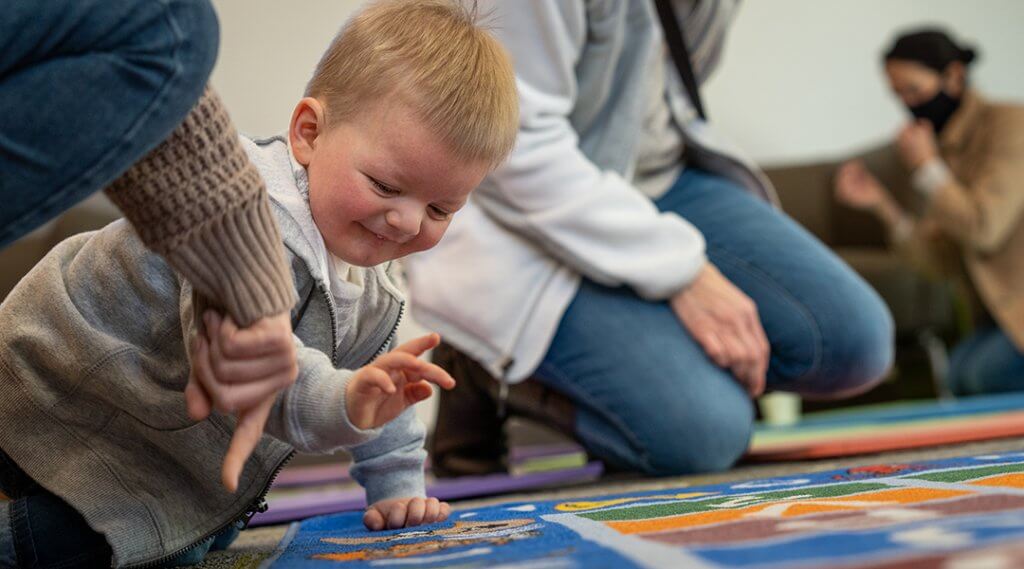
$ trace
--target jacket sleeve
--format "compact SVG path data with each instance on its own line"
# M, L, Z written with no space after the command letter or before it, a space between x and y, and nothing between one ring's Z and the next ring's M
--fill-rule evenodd
M348 449L355 461L351 471L352 476L365 488L367 504L372 504L389 498L425 497L424 466L427 454L424 448L426 429L415 413L414 408L410 408L381 428L380 436L368 442Z
M1018 226L1024 211L1024 189L1021 185L1024 170L1024 114L1015 114L1012 120L993 121L989 126L990 137L986 144L988 151L978 169L978 173L968 184L951 177L934 193L927 215L935 220L951 237L981 253L993 252L999 249Z
M391 498L424 496L425 428L412 407L378 429L360 429L349 422L344 391L354 371L333 369L328 356L316 350L304 347L296 340L299 350L299 379L279 397L268 421L266 432L305 452L326 453L343 448L352 454L354 461L351 474L365 489L368 504Z
M580 95L574 72L588 32L583 2L544 0L509 2L480 2L481 13L491 14L495 33L509 51L515 63L520 97L520 128L517 144L507 162L488 178L475 195L476 202L498 222L540 244L551 255L594 281L611 286L628 285L647 299L665 299L687 285L705 264L704 238L695 227L674 213L660 213L651 201L615 172L600 169L584 155L569 118Z
M306 347L295 337L299 372L296 382L279 395L265 427L266 433L286 442L301 452L323 454L365 443L380 435L382 429L361 429L352 424L347 416L346 397L346 387L352 375L353 371L335 369L327 355L315 349Z

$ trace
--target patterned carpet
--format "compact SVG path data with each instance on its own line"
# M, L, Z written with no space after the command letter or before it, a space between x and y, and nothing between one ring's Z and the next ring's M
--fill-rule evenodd
M906 463L918 461L989 453L1024 452L1024 438L1011 439L937 447L901 452L893 452L831 460L807 461L792 463L745 465L717 474L656 479L642 478L627 475L607 476L598 482L578 487L457 502L452 507L459 512L501 504L543 500L578 501L587 497L644 492L661 491L686 485L706 485L746 481L762 478L856 467L885 462ZM288 529L285 525L246 530L228 551L210 554L200 569L247 569L257 567L273 553Z
M362 529L358 512L321 517L302 522L286 540L287 548L275 554L273 567L319 567L342 561L352 567L391 565L411 566L610 567L749 567L753 568L814 566L875 567L928 567L984 560L1014 566L1024 560L1024 549L1015 543L1024 538L1024 452L1001 452L930 462L890 463L779 477L585 499L516 502L459 511L449 522L423 528L370 534Z

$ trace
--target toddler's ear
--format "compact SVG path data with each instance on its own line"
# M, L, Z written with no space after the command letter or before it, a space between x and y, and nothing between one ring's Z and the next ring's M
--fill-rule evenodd
M311 162L317 139L326 131L326 118L325 109L321 101L313 97L305 97L299 101L293 112L288 133L290 145L296 160L305 167Z

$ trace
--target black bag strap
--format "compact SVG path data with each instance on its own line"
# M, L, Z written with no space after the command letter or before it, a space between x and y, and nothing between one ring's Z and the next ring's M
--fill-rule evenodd
M654 0L662 26L664 36L669 48L670 53L682 81L687 91L689 97L701 119L707 120L696 80L693 72L692 65L682 29L680 26L672 0Z

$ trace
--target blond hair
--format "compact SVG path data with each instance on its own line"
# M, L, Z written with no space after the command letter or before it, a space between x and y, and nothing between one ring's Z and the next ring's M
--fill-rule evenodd
M455 0L381 0L369 5L346 24L321 59L305 94L320 99L327 106L328 125L337 124L369 104L395 94L411 105L420 119L461 159L486 162L494 166L502 162L512 149L518 128L518 102L513 68L508 55L498 41L477 24L476 8L467 8Z

